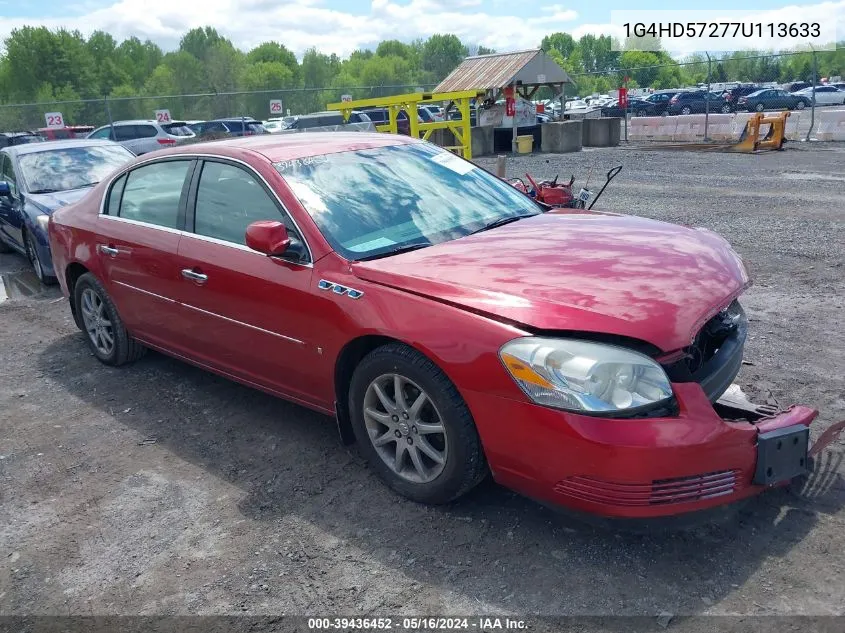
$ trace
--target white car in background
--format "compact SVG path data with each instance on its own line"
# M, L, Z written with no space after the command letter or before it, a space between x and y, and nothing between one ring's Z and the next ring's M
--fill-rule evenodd
M845 104L845 92L834 86L825 85L815 87L815 101L816 105L841 105ZM809 87L792 93L793 95L806 97L812 101L813 97L813 88Z

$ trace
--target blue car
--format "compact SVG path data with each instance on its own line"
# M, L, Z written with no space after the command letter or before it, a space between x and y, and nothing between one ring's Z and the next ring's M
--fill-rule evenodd
M77 139L12 146L0 150L0 252L16 251L29 259L38 278L45 284L57 283L50 253L47 231L49 216L58 208L69 205L80 199L97 183L132 158L134 154L119 144L109 141Z

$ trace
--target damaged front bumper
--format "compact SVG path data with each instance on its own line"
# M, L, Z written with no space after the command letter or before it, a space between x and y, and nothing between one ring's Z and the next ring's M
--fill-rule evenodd
M713 404L699 384L692 383L672 384L678 404L676 416L629 419L606 419L561 412L529 403L477 393L467 394L495 480L538 500L596 515L625 518L645 518L678 515L728 504L754 495L809 472L812 457L837 438L845 426L845 422L830 428L809 447L809 427L819 412L799 404L782 410L749 402L738 387L732 386Z

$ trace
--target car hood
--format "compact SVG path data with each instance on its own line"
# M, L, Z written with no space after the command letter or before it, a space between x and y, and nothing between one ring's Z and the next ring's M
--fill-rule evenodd
M27 194L27 198L30 202L34 203L44 211L49 214L62 207L70 205L78 201L91 191L91 187L43 194Z
M688 346L702 325L743 291L751 283L741 260L722 237L705 229L694 229L633 216L602 213L553 211L484 232L396 256L354 263L351 270L362 279L412 292L536 330L596 332L635 338L652 344L667 353Z

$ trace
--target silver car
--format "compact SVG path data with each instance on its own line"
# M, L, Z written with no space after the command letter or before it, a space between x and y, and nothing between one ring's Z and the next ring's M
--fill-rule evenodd
M114 122L113 125L106 125L96 129L89 134L86 138L115 140L137 155L179 144L194 138L194 134L184 121L175 121L168 123L162 123L152 120L128 120Z

